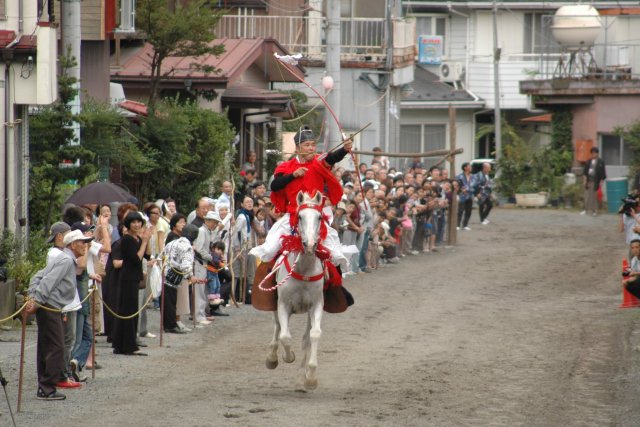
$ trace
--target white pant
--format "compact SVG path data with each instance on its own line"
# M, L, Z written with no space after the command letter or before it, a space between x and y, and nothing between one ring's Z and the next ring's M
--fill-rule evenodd
M196 323L206 319L206 309L208 304L208 300L205 289L206 285L198 283L193 286L192 292L195 292L195 315ZM207 273L206 266L199 264L196 260L194 270L194 274L197 279L206 279L206 271Z
M281 251L281 236L291 234L291 228L289 220L290 216L288 212L273 224L265 239L265 243L252 249L249 253L259 258L263 261L268 262L272 260ZM347 271L349 263L347 259L342 252L342 248L337 231L327 224L327 234L326 239L322 243L330 252L332 257L331 261L336 266L340 265L343 271Z

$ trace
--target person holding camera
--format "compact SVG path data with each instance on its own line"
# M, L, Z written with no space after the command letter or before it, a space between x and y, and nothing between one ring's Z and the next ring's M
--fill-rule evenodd
M625 241L629 246L633 239L640 239L640 213L638 213L638 199L634 196L630 194L626 198L622 199L623 203L618 212L620 216L619 230L625 234ZM631 252L629 252L629 259L631 259Z

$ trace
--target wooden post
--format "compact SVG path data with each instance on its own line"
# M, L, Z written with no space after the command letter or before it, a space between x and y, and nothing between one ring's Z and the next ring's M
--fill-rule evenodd
M192 313L192 318L194 330L196 327L196 289L195 287L197 282L194 282L191 286ZM195 274L195 269L194 271L194 276Z
M242 257L242 272L243 276L241 285L240 289L241 293L240 300L244 305L245 301L246 289L247 267L247 256L243 248Z
M92 338L91 348L92 368L92 379L95 379L96 362L95 357L95 338L96 334L95 323L95 294L97 291L97 283L93 282L95 287L91 295L91 305L92 303L91 312Z
M457 214L458 208L457 193L452 184L452 197L451 204L449 208L448 227L448 245L455 245L457 240ZM450 145L449 149L453 151L456 147L456 109L449 103L449 135ZM456 167L455 156L450 156L450 172L449 176L451 180L455 179L456 171Z
M25 354L26 325L27 317L22 312L21 318L22 322L21 337L21 344L19 372L18 392L17 405L17 412L19 413L21 411L21 407L23 384L24 358Z
M163 345L164 322L164 317L165 295L165 279L164 270L161 266L161 299L160 316L161 314L160 321L160 347L164 346Z

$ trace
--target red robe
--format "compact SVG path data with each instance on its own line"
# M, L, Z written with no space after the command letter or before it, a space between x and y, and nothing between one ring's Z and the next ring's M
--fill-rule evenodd
M284 189L277 191L272 191L270 197L275 207L278 212L287 212L293 215L297 212L297 195L299 191L307 192L311 197L318 191L327 196L331 203L335 205L340 201L343 194L342 186L332 173L330 167L322 160L318 160L319 155L315 155L314 159L305 163L299 163L297 156L288 161L282 163L274 170L274 175L287 174L291 174L300 167L305 167L308 169L303 177L293 179Z

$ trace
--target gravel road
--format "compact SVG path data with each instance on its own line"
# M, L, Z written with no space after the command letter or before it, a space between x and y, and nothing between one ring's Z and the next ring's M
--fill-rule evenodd
M265 369L266 346L272 334L271 315L248 307L225 309L231 315L184 336L168 335L161 349L157 339L147 340L149 357L114 356L102 337L97 338L98 361L104 366L81 390L68 390L65 402L43 402L35 400L35 326L28 329L23 412L17 415L18 426L89 425L114 426L265 426L338 426L525 425L530 426L639 425L640 312L620 309L620 262L626 251L622 234L617 232L617 218L611 214L592 217L561 210L498 209L492 213L490 226L479 226L475 211L471 231L459 233L458 246L403 259L402 263L348 279L346 285L356 298L356 305L341 315L325 314L319 352L318 389L304 394L293 390L300 366L281 363L275 371ZM9 383L7 390L15 409L19 330L0 332L0 365ZM305 319L298 315L291 326L297 349ZM0 394L0 425L11 425L4 397ZM158 312L149 311L153 323L158 325Z

